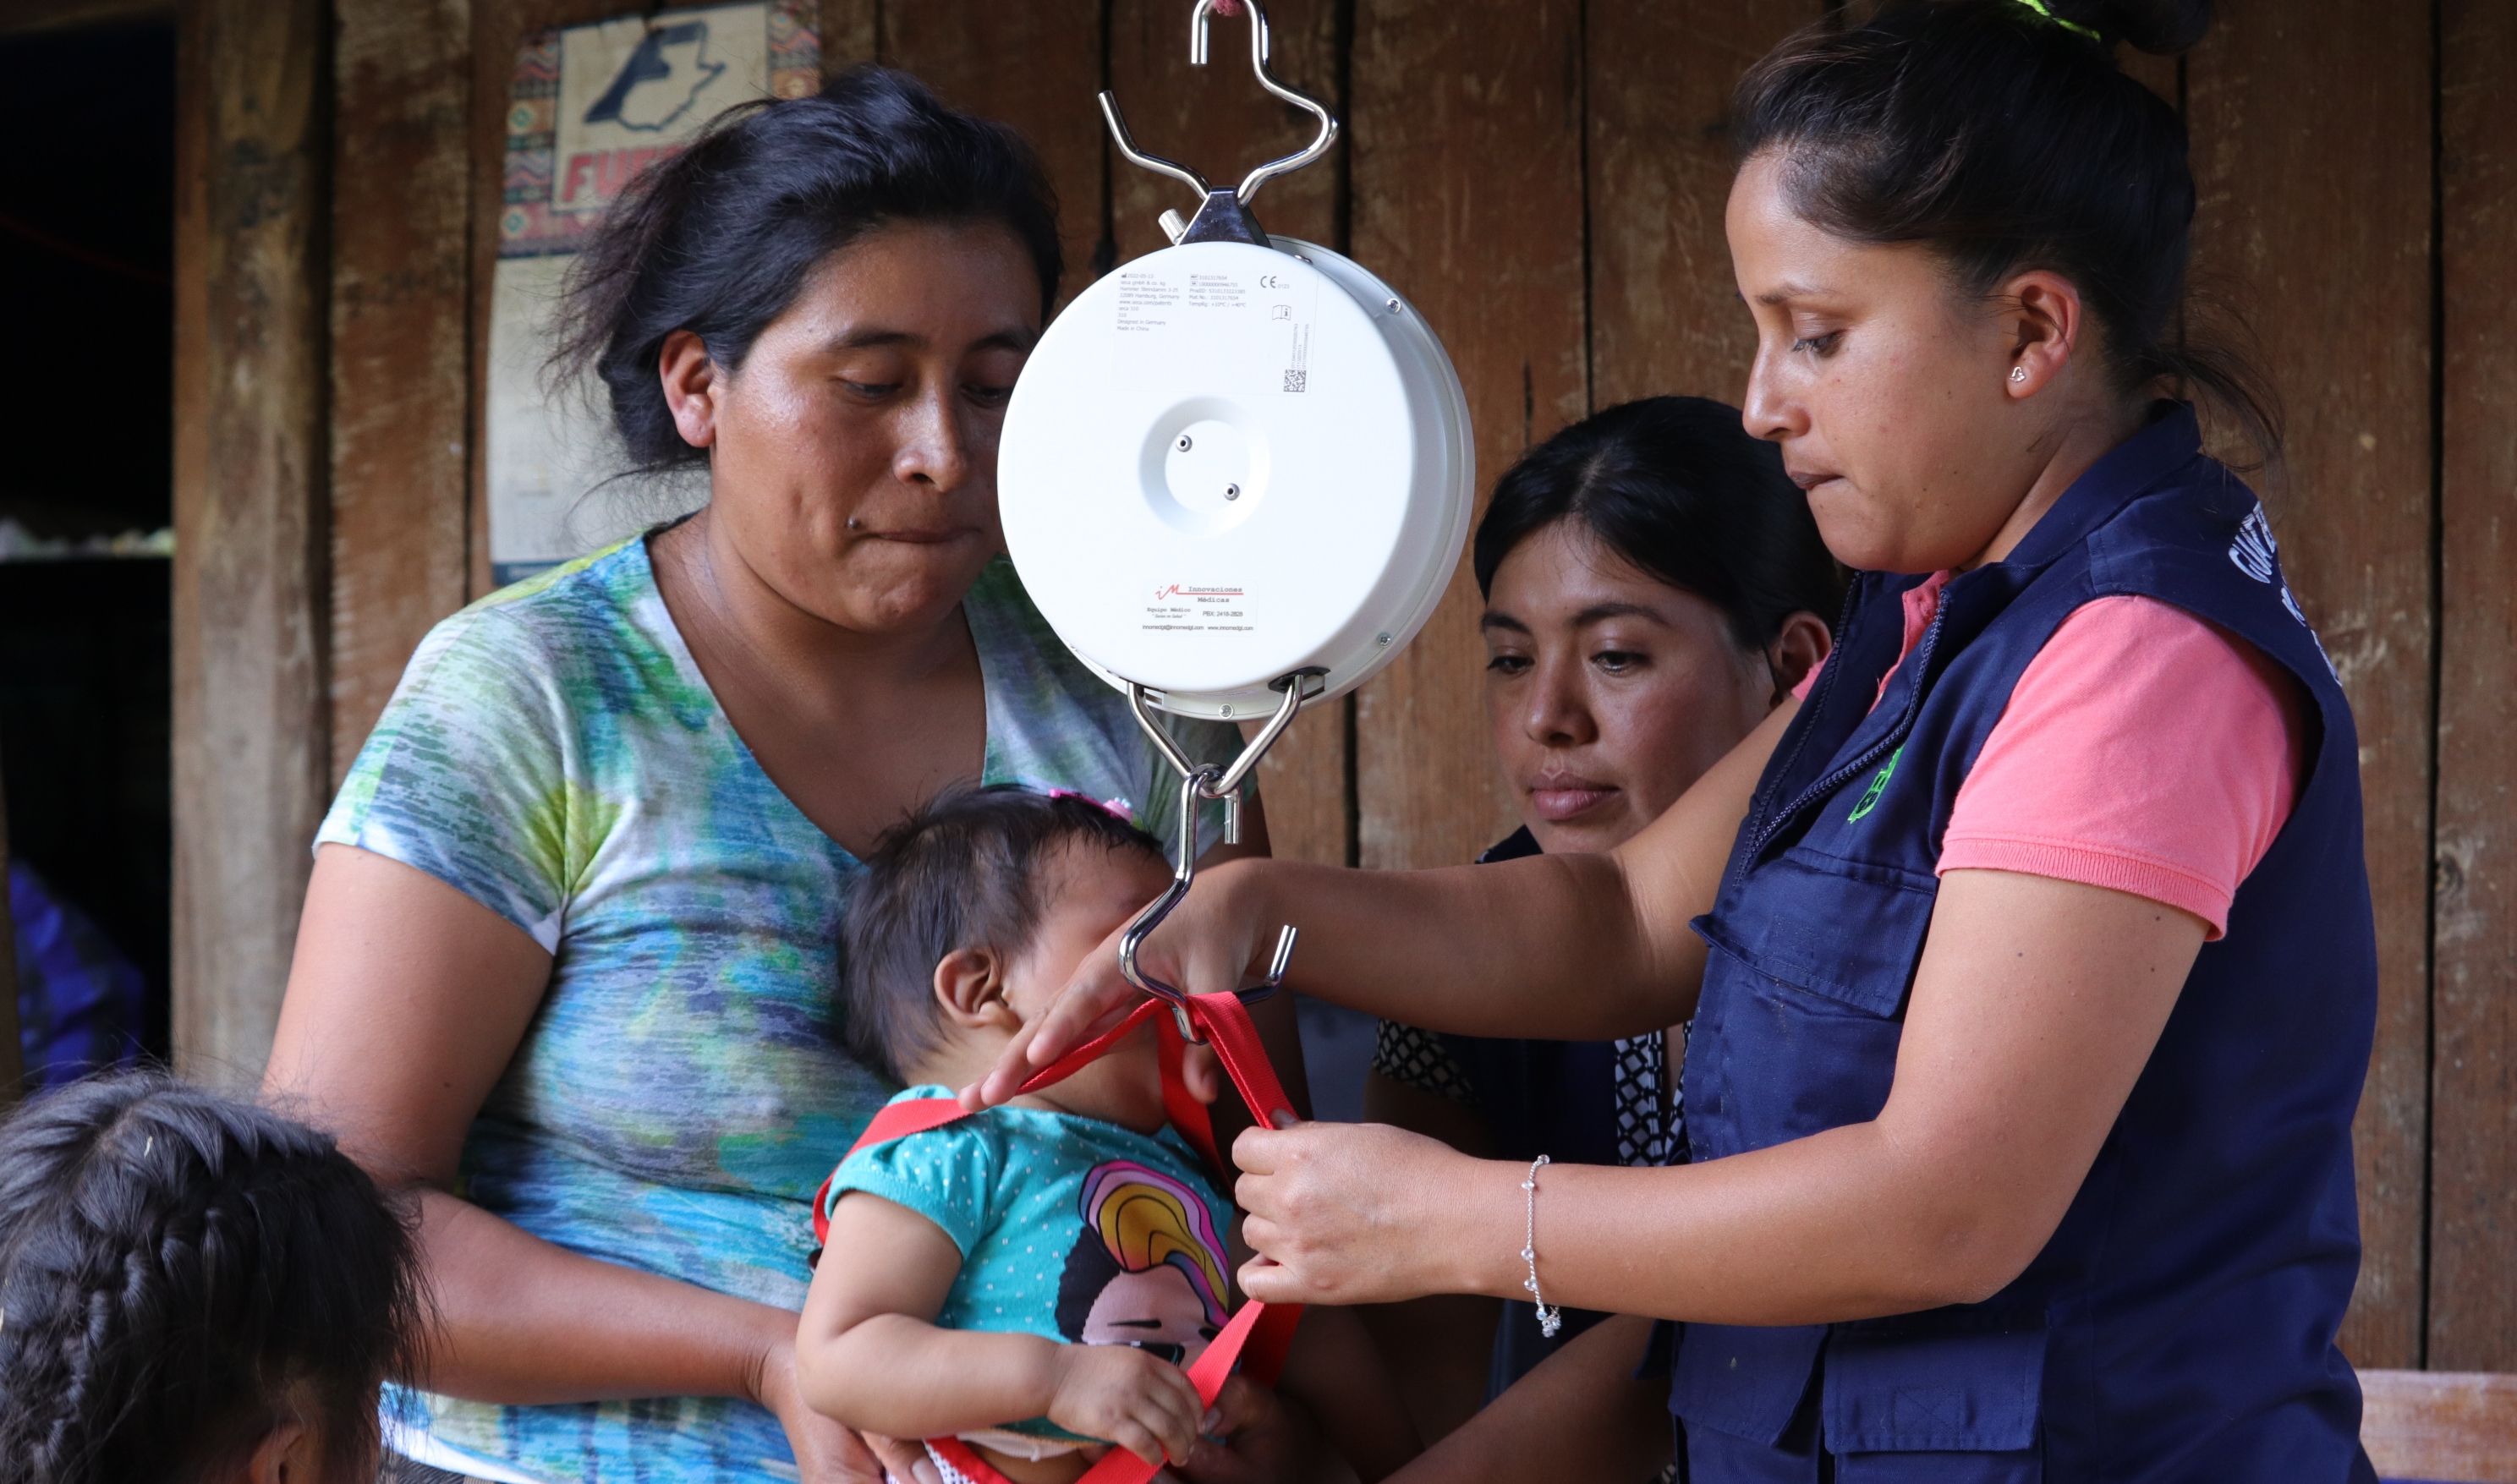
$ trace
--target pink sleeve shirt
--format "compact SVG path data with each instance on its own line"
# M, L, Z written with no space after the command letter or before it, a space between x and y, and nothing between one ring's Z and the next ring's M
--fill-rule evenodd
M2236 889L2265 854L2293 808L2304 762L2304 700L2296 680L2248 643L2183 610L2137 595L2094 599L2068 617L2023 673L1956 798L1937 869L2000 869L2084 883L2137 895L2191 912L2220 938ZM1905 595L1904 648L1909 653L1932 618L1949 575L1942 572ZM1815 671L1795 692L1806 696Z

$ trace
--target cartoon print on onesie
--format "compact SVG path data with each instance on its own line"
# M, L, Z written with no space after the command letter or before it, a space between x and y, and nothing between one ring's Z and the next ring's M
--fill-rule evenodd
M1093 1166L1083 1182L1079 1208L1083 1226L1065 1263L1056 1309L1057 1328L1070 1339L1084 1343L1133 1345L1185 1368L1196 1360L1223 1326L1227 1313L1223 1251L1205 1201L1171 1176L1132 1161L1117 1160Z
M1193 1363L1221 1330L1228 1314L1223 1249L1207 1201L1173 1175L1123 1158L1092 1166L1082 1180L1077 1211L1082 1225L1061 1272L1055 1314L1057 1332L1072 1343L1132 1345L1184 1368ZM1044 1459L1084 1440L1043 1421L960 1433L960 1441L1023 1458ZM938 1450L930 1439L929 1456L945 1484L1004 1484L1004 1475L978 1459Z

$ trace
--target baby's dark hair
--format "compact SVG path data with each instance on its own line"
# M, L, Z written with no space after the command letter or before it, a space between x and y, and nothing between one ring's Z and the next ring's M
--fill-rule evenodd
M1100 804L1070 794L1043 794L1014 784L949 790L883 834L866 859L842 926L842 1039L855 1059L904 1082L907 1069L933 1046L939 1012L932 991L935 967L957 949L985 947L1010 959L1027 950L1046 903L1041 891L1041 869L1058 849L1076 846L1136 852L1167 865L1160 842Z
M2042 14L2024 0L1883 0L1868 22L1836 32L1814 26L1781 45L1742 78L1733 106L1732 139L1742 160L1779 150L1791 206L1813 225L1858 242L1926 244L1942 256L1962 290L1985 295L2016 273L2044 268L2070 280L2085 300L2119 388L2128 394L2156 383L2180 384L2222 404L2270 459L2280 451L2280 410L2268 383L2240 351L2202 334L2186 301L2195 191L2186 127L2175 108L2120 69L2112 50L2119 42L2157 56L2181 53L2200 40L2212 21L2211 0L2045 0Z
M1785 474L1778 446L1746 433L1738 410L1717 401L1656 396L1612 406L1562 430L1522 455L1500 479L1475 533L1472 561L1481 595L1489 596L1503 560L1531 536L1560 521L1573 521L1605 547L1650 578L1691 593L1723 611L1737 647L1755 654L1774 644L1792 614L1807 610L1832 625L1843 599L1840 574L1818 532L1805 494Z
M1053 301L1063 268L1054 195L1036 154L1010 128L950 109L912 75L860 64L830 80L817 96L741 105L716 118L680 151L640 173L611 207L571 270L557 367L591 369L608 390L614 424L633 467L646 472L705 465L708 453L682 441L660 381L659 359L667 335L688 328L728 374L738 371L759 334L793 303L818 264L871 231L889 223L990 223L1003 227L1023 248L1037 275L1044 316Z
M1127 1273L1098 1230L1087 1227L1080 1231L1068 1253L1062 1272L1054 1320L1057 1329L1068 1340L1083 1342L1092 1308L1106 1286Z
M193 1480L235 1465L276 1427L298 1416L324 1438L326 1478L372 1477L378 1449L377 1391L385 1378L416 1375L425 1317L412 1225L330 1138L273 1113L207 1093L154 1072L100 1077L40 1096L0 1126L0 1477L10 1484L102 1484L134 1479ZM310 1399L321 1416L302 1419L292 1408Z

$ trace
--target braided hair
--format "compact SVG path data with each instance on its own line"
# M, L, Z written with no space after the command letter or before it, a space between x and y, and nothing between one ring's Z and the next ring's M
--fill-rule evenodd
M423 1316L413 1228L329 1137L268 1112L144 1072L94 1079L40 1097L0 1126L0 1484L96 1484L135 1478L195 1479L240 1463L276 1427L301 1420L322 1440L325 1478L373 1477L377 1453L377 1390L385 1377L414 1375Z

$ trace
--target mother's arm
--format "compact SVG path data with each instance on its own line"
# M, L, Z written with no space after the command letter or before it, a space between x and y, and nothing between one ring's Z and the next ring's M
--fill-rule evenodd
M1553 1166L1541 1174L1535 1209L1539 1275L1549 1301L1719 1324L1778 1325L1841 1321L1985 1299L2022 1272L2058 1228L2157 1040L2204 938L2201 919L2137 896L2022 873L1958 869L1943 880L1910 999L1891 1091L1877 1118L1735 1157L1659 1170ZM1253 1264L1241 1275L1247 1292L1268 1301L1373 1302L1439 1291L1514 1295L1523 1280L1524 1166L1473 1161L1396 1129L1309 1124L1245 1134L1235 1145L1247 1240L1280 1266Z
M428 1388L483 1402L530 1404L674 1395L735 1396L756 1401L781 1417L808 1480L880 1479L882 1470L848 1432L811 1413L797 1394L793 1365L796 1314L566 1251L451 1195L462 1139L540 1004L553 960L531 937L489 909L421 870L354 847L327 843L318 854L264 1090L338 1135L342 1148L387 1187L418 1190L423 1258L440 1324L428 1351Z
M1317 997L1429 1029L1474 1035L1601 1039L1669 1026L1691 1016L1705 950L1686 924L1711 907L1738 828L1768 758L1799 705L1788 700L1644 830L1610 855L1541 856L1491 865L1407 872L1371 872L1284 862L1241 862L1209 874L1144 946L1142 957L1154 974L1204 993L1239 986L1283 922L1301 929L1291 981ZM1055 1060L1139 995L1117 971L1115 943L1092 955L1053 1008L1019 1034L973 1099L1003 1103L1034 1068Z

